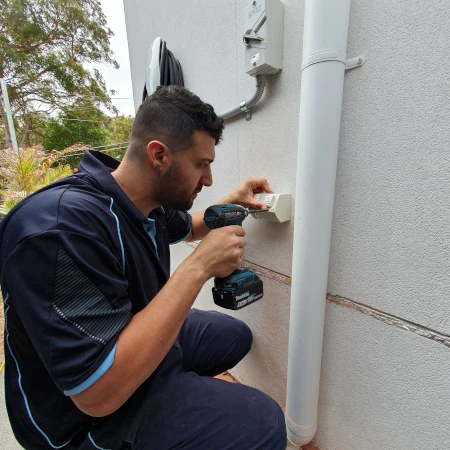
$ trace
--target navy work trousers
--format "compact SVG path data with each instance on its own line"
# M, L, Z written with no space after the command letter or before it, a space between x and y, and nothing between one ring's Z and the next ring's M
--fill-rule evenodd
M193 309L188 315L176 342L154 374L137 390L130 401L115 413L99 421L77 448L81 450L105 449L120 450L285 450L287 442L284 415L278 404L259 390L240 384L223 381L212 377L235 366L251 349L252 333L246 324L232 317L216 312L206 312Z

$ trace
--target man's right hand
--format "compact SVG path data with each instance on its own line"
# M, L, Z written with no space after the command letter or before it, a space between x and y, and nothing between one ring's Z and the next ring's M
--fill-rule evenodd
M142 383L153 373L169 351L177 337L188 313L205 282L212 277L227 277L242 263L246 242L244 229L239 226L227 226L212 231L204 238L198 247L178 268L165 285L143 310L133 316L131 320L120 333L113 364L100 379L84 391L71 397L77 407L86 414L96 417L103 417L111 414L124 404Z
M245 230L240 226L227 226L210 231L201 242L198 247L189 258L189 262L198 266L208 279L214 277L222 278L228 276L238 267L242 264L244 253L244 249L247 244L245 236Z

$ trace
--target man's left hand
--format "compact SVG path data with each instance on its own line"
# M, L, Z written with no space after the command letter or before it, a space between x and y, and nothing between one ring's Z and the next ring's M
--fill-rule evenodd
M269 187L267 179L263 178L248 177L242 182L232 191L225 197L221 201L221 203L230 203L240 205L247 208L254 209L268 209L265 204L254 199L254 194L263 192L270 193L274 193Z

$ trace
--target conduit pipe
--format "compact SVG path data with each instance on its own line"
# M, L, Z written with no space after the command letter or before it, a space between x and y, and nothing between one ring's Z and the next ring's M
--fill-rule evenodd
M224 120L232 117L244 111L246 114L250 114L251 108L257 104L263 95L266 83L266 75L256 75L256 88L255 92L251 98L240 103L241 104L219 113L217 115ZM249 116L246 117L249 118Z
M316 431L323 333L334 198L342 103L350 6L350 0L305 0L303 54L300 109L293 256L286 417L288 438L296 446L304 445L312 440Z

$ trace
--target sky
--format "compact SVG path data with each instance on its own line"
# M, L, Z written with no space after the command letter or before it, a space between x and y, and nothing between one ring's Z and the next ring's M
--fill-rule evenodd
M123 0L100 0L104 14L106 15L108 27L115 33L110 42L111 48L114 53L114 59L119 63L120 67L118 70L105 64L92 64L91 67L97 68L106 81L107 87L116 91L113 99L113 103L119 110L119 114L135 116L133 99L127 39L124 13Z

